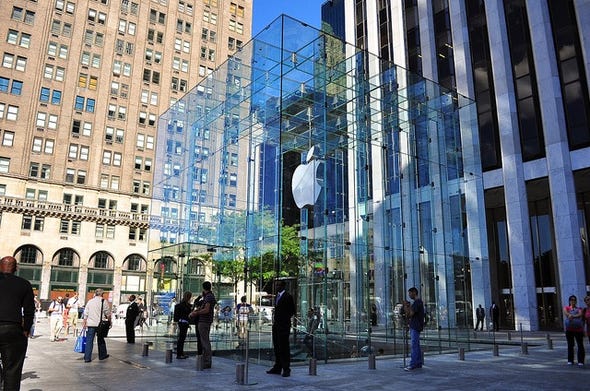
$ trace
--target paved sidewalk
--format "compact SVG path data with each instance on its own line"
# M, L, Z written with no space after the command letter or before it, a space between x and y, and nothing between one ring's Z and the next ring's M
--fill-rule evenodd
M84 363L82 354L73 352L75 338L70 335L68 339L58 342L49 342L47 321L43 320L36 325L39 336L30 341L23 373L22 390L81 390L85 391L104 390L183 390L282 390L287 388L291 390L443 390L587 390L585 379L590 373L590 365L586 368L571 367L566 364L566 351L565 338L560 334L553 334L554 349L548 349L546 343L535 347L529 346L529 355L521 355L521 347L499 347L499 356L493 356L491 348L477 352L465 352L465 361L460 361L457 353L450 354L426 356L424 368L410 372L404 372L402 358L377 357L376 369L370 371L367 360L324 364L318 361L317 376L310 376L308 365L293 367L291 377L285 378L264 373L269 367L250 363L248 373L248 385L236 385L236 361L213 356L213 368L196 372L196 358L192 356L185 360L174 360L169 364L165 364L165 353L150 349L148 357L142 357L143 344L140 338L135 345L126 344L122 325L115 325L107 341L110 357L103 361L98 361L96 347L92 363Z

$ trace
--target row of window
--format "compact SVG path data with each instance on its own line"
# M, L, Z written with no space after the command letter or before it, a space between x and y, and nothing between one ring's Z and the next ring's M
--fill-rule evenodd
M46 179L51 179L51 165L47 164L43 164L36 162L30 162L29 176L33 178ZM87 171L78 169L66 168L65 181L67 183L86 184ZM105 174L101 174L100 181L100 188L115 190L120 190L120 176ZM149 181L133 180L131 189L133 193L149 196L151 191L151 184ZM10 167L10 158L0 156L0 173L9 173Z
M22 81L15 80L3 77L0 77L0 92L5 93L9 93L13 95L21 95L22 91L23 83Z
M11 19L19 22L23 22L30 25L34 24L35 16L35 12L21 8L22 7L13 6L12 12L11 15Z
M51 33L54 35L62 35L65 37L71 37L72 33L72 25L71 23L63 22L60 20L54 19L53 21L52 19L51 29Z
M9 53L4 52L2 62L2 67L19 71L23 72L26 71L27 59L26 57L19 56Z
M22 215L21 230L28 231L44 231L45 217L26 215ZM78 236L81 234L82 222L77 220L61 219L58 232L61 234L74 235ZM97 223L95 227L95 238L101 238L114 239L116 228L114 225L102 224ZM147 240L147 229L143 228L128 227L128 239L132 241L138 241L143 242Z

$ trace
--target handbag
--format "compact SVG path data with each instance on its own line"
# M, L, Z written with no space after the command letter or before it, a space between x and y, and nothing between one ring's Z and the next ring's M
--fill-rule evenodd
M84 353L85 351L86 344L87 340L86 332L84 331L77 337L76 342L74 348L74 352L80 353Z
M109 320L101 320L97 328L97 332L96 332L98 337L104 338L108 336L108 333L111 327L111 321ZM101 302L101 310L100 314L102 319L103 312L104 298Z

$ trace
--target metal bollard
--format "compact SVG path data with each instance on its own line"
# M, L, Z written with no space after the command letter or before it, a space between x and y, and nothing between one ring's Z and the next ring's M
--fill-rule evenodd
M244 385L245 383L245 364L243 363L240 363L236 364L236 383L239 385Z
M496 344L494 344L493 347L493 356L499 356L499 346Z
M507 337L508 341L511 341L511 333L509 330L507 333Z
M167 348L166 350L165 359L165 363L167 363L167 364L172 362L172 348Z
M376 369L376 358L375 354L369 354L368 359L368 366L370 370L372 370Z
M552 340L549 333L548 335L547 333L547 345L548 349L553 350L553 344Z
M521 354L524 355L528 355L528 343L524 342L521 345Z
M196 370L199 371L203 371L203 356L201 355L197 355L196 358Z
M462 347L460 348L459 349L459 360L464 361L465 359L465 349L466 348Z
M309 375L314 376L318 375L317 374L317 359L313 358L311 358L309 362Z
M148 344L147 342L143 344L142 356L147 357L149 353L149 342Z

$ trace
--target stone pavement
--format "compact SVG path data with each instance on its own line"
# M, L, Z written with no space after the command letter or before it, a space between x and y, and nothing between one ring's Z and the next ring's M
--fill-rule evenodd
M403 359L398 357L377 357L375 369L369 369L367 358L344 362L318 363L316 376L309 375L309 365L292 367L291 378L265 374L269 366L250 363L247 375L248 385L236 384L236 361L214 356L212 369L197 372L195 356L165 364L165 352L150 349L148 357L142 356L143 344L148 338L139 338L133 346L125 342L123 326L118 323L114 326L106 343L110 357L102 362L97 359L96 343L92 363L84 363L82 354L73 352L75 340L73 336L58 342L49 342L47 320L43 319L37 325L38 336L30 341L23 372L22 390L81 390L85 391L104 390L225 390L331 390L512 390L587 390L587 379L590 374L590 365L586 368L571 367L566 364L566 345L563 333L552 333L553 349L549 349L543 333L536 343L528 346L528 355L522 355L520 346L499 346L499 356L494 356L491 345L481 351L465 351L465 360L459 360L458 353L435 355L427 355L423 369L407 372L403 370ZM590 350L586 339L586 349Z

